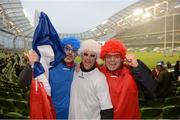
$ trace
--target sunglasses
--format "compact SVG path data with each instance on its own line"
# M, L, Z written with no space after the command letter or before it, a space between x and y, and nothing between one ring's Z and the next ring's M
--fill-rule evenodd
M97 56L94 54L83 53L83 56L87 56L85 57L90 56L91 58L95 58Z
M117 59L121 58L120 54L108 55L108 54L104 57L107 59L111 59L113 56L116 60Z
M78 50L74 48L68 47L70 46L65 46L64 49L66 52L71 52L69 51L75 52L79 51Z

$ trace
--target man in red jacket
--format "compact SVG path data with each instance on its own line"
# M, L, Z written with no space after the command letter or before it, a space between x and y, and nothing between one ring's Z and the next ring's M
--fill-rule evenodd
M110 39L102 46L101 51L101 58L105 61L105 65L100 68L101 72L103 72L107 78L108 83L110 91L110 94L114 110L114 119L139 119L140 117L139 105L138 98L138 88L136 83L140 82L143 87L145 88L144 90L149 94L148 98L153 98L157 95L155 95L156 84L151 73L151 72L141 61L137 60L133 54L127 55L126 54L126 48L123 43L119 40L115 39ZM148 83L150 86L146 86ZM151 84L153 86L151 89Z

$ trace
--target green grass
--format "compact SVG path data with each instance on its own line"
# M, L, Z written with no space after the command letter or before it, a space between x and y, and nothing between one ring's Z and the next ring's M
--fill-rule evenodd
M178 54L177 53L172 56L168 55L164 56L162 52L156 53L158 52L135 52L136 57L141 60L150 68L152 68L156 66L156 62L161 60L164 61L165 65L167 61L172 62L170 63L175 64L177 60L180 60L180 55Z

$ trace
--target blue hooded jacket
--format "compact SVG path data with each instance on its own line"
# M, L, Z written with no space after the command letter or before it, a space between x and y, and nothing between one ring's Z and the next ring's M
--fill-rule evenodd
M79 49L80 45L80 41L76 38L71 37L67 38L65 38L61 41L57 33L48 17L45 13L41 12L39 19L39 23L35 30L33 38L32 48L38 55L40 60L41 55L37 47L43 45L50 45L53 49L55 55L54 60L51 64L52 68L49 71L49 80L51 88L51 94L52 100L55 110L57 119L68 119L69 108L70 94L71 83L73 79L74 67L70 68L68 68L64 62L62 62L65 56L65 53L63 47L68 44L69 44L74 47L72 48ZM44 69L40 62L35 62L34 67L34 77L36 77L41 74L44 73Z
M68 67L65 63L64 61L59 61L59 64L50 70L49 78L51 87L52 99L55 108L56 114L56 118L59 119L68 119L69 108L70 98L70 93L71 85L73 78L74 71L74 67ZM69 44L70 45L74 48L72 49L78 50L80 46L80 43L78 39L73 37L63 38L62 43L63 47Z

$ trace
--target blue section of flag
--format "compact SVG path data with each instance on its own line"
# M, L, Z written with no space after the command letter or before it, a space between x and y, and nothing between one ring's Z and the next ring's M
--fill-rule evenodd
M47 15L43 12L41 12L39 19L39 23L36 28L34 33L32 45L33 50L38 54L39 58L39 60L41 56L39 50L37 48L38 46L45 45L51 45L52 48L54 52L55 56L54 60L51 64L53 67L57 65L65 56L65 55L60 38L59 38L58 34L52 24ZM44 71L43 67L40 63L36 62L35 61L34 68L34 77L36 77L41 74L45 72Z

